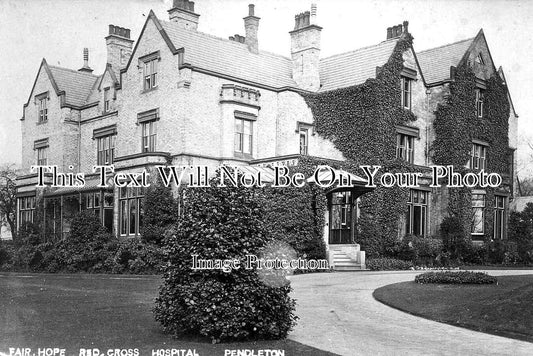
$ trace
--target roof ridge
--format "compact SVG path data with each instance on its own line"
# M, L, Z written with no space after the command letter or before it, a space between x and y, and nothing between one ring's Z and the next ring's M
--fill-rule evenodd
M49 67L51 68L63 70L68 71L82 75L86 76L90 76L96 78L98 78L99 75L93 74L91 73L81 72L77 70L72 69L48 64Z
M416 52L419 54L442 48L449 46L455 45L461 43L474 40L475 38L476 37L471 37L473 38L470 38L462 40L447 44L432 48L427 49L420 51Z
M381 45L387 42L391 42L393 41L397 42L399 38L393 38L395 39L391 39L384 41L380 42L376 44L370 45L349 51L336 54L326 57L320 59L321 61L326 60L327 60L345 55L352 54L359 51L372 48L372 47L376 47Z
M204 32L198 31L194 31L194 33L198 34L205 37L209 37L218 40L223 41L229 43L233 45L242 45L244 46L245 44L222 37ZM292 60L287 56L286 56L276 53L260 49L258 54L267 54L273 56L279 57L288 60ZM167 24L177 29L183 29L178 26L175 26L173 22L164 20L158 19L161 23ZM191 30L187 30L185 31L189 31Z

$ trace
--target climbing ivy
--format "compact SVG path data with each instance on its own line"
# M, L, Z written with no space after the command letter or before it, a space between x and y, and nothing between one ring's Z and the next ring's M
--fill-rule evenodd
M349 163L355 166L364 165L382 165L381 172L405 172L414 170L412 165L396 158L396 125L409 123L418 119L412 112L401 107L401 72L403 68L403 53L411 47L412 37L407 33L398 41L388 62L377 70L376 78L368 79L365 83L322 93L303 95L315 118L316 132L323 137L332 141L336 148L341 151ZM395 254L399 238L399 219L405 213L408 189L399 187L379 188L363 196L360 201L361 215L358 222L360 231L358 241L369 256L375 256Z
M435 164L444 165L453 165L455 171L464 174L472 170L467 169L466 165L470 157L473 139L478 139L488 143L486 154L486 172L504 174L508 172L509 160L508 120L510 108L505 85L496 72L487 80L484 95L483 117L479 119L476 113L476 77L472 67L465 63L456 68L454 79L449 85L449 94L444 102L437 107L434 124L435 138L432 146L434 154L433 159ZM457 217L462 224L465 239L469 240L472 221L471 189L462 188L448 188L449 197L448 208L449 215ZM494 189L485 187L485 236L489 238L493 235L493 215Z

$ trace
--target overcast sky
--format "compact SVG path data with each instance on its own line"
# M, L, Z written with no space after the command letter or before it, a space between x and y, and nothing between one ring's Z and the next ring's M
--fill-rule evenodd
M414 48L418 51L473 37L483 27L496 67L503 66L516 110L519 115L520 133L533 137L532 108L530 104L533 79L533 67L530 63L533 58L533 2L527 1L482 0L412 1L374 0L370 1L326 0L255 0L256 15L261 17L259 29L259 49L290 56L289 32L294 26L294 15L310 9L311 2L317 3L317 22L322 28L322 57L356 49L385 40L387 27L398 24L405 20L409 20L409 29L414 37ZM88 46L90 53L90 65L98 75L104 70L106 59L105 39L110 24L131 28L133 40L137 38L151 8L160 19L168 19L167 11L171 6L171 0L0 0L0 113L0 164L8 162L20 163L21 140L20 121L23 105L27 100L40 63L43 57L51 64L79 70L83 63L83 48ZM196 0L195 11L200 14L199 31L226 38L237 33L244 35L243 17L247 15L249 1L233 0Z

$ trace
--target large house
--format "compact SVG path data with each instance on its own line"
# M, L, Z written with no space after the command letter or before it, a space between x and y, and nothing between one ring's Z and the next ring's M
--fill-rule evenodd
M332 137L325 138L315 126L316 117L305 98L310 94L320 95L372 82L400 48L403 68L397 77L398 97L393 100L395 106L414 115L416 120L397 126L391 138L396 141L395 157L423 170L435 162L433 144L438 133L434 124L438 107L449 98L457 67L470 67L476 75L476 85L470 89L476 100L472 105L477 119L484 119L484 108L490 98L484 95L489 79L496 76L505 84L503 70L495 67L483 31L469 39L416 53L411 45L399 47L399 43L410 37L407 22L384 30L383 41L374 45L324 58L320 56L321 29L316 20L316 6L295 17L295 27L290 31L291 53L287 56L261 51L258 39L260 20L251 4L244 20L245 34L222 38L198 31L199 16L190 0L175 0L167 21L150 13L137 40L132 40L129 29L110 24L107 38L107 67L103 74L95 75L90 67L86 50L83 68L76 70L50 65L43 59L23 111L22 120L22 166L27 173L33 165L57 165L61 172L85 172L88 177L83 188L36 189L37 176L34 172L18 179L18 226L34 219L37 201L43 200L47 232L60 236L69 231L69 219L81 209L93 209L107 228L119 237L138 237L142 216L142 190L134 188L98 188L98 179L90 174L94 165L114 164L116 172L134 172L157 165L224 165L263 166L278 164L296 164L301 156L313 156L342 162L348 158ZM504 182L488 203L483 189L472 193L472 240L504 239L509 200L513 197L514 156L510 154ZM357 217L357 202L348 192L331 193L336 195L330 202L324 237L330 251L342 249L352 263L364 264L364 255L358 251L354 221ZM401 220L401 234L431 235L436 233L445 210L443 196L434 188L425 187L411 192ZM468 137L471 143L463 165L472 170L487 169L490 159L498 159L490 151L492 142L478 137ZM503 100L510 102L503 133L510 153L517 148L517 117L507 91ZM486 206L492 206L490 237L485 230Z

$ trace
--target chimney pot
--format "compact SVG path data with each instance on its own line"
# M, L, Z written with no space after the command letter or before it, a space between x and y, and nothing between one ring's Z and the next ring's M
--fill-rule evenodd
M94 71L89 66L88 60L89 62L89 52L88 48L84 48L83 52L84 66L77 71L91 73Z
M404 33L408 33L408 27L409 23L408 21L404 21L403 24L403 31Z
M316 23L317 10L317 6L316 4L312 4L311 7L311 18L310 20L311 24L315 25Z
M252 4L247 5L249 6L249 16L255 16L254 12L254 8L255 6L256 5Z
M388 27L387 30L387 36L386 38L387 40L392 38L393 37L392 35L392 31L393 31L392 27Z

